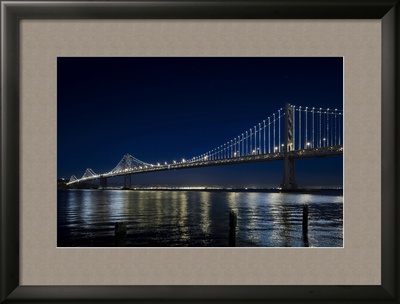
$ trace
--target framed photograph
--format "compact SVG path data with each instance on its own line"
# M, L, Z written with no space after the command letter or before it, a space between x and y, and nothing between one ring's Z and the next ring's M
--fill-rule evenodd
M58 57L57 62L57 172L58 178L57 205L57 247L220 247L343 247L343 57ZM309 107L280 102L294 99L298 103L309 102ZM83 174L73 174L79 166Z
M398 219L396 175L398 68L398 2L375 3L361 0L308 3L302 1L206 2L102 2L35 2L2 1L1 222L1 302L120 301L290 301L347 301L398 302Z

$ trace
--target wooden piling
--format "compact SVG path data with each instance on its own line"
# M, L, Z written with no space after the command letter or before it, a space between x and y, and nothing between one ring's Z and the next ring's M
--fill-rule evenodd
M234 211L230 211L229 214L229 225L230 229L229 236L229 246L235 247L236 245L236 232L237 220L237 216L235 212Z
M308 216L309 212L308 205L303 205L303 211L302 224L302 228L303 234L308 234Z
M303 205L302 225L303 238L305 247L307 247L309 246L308 235L308 226L309 210L309 206L307 205Z
M123 222L116 222L115 225L115 245L118 247L122 247L126 245L126 224Z

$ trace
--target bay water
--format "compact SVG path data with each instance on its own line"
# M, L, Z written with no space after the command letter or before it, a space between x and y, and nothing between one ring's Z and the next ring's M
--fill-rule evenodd
M229 212L234 211L237 215L237 224L234 234L236 247L343 247L343 190L321 190L317 192L305 193L255 192L215 191L131 190L60 190L58 191L57 214L57 247L112 247L122 244L115 241L115 223L123 222L126 226L126 234L123 241L123 246L130 247L222 247L233 246L229 241L230 230L229 223ZM308 206L308 232L306 236L302 230L303 206Z

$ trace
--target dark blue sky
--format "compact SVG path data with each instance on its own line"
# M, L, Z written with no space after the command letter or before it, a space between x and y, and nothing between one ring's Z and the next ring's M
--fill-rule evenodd
M342 58L198 58L70 58L58 58L58 177L69 178L73 174L80 178L88 167L99 173L107 172L114 168L124 154L128 153L145 162L154 163L193 157L208 151L235 137L266 118L289 102L298 106L318 107L343 109L343 75ZM277 187L281 183L283 171L283 161L185 170L133 175L132 184L199 185L266 187ZM342 156L296 161L296 175L299 186L342 186Z

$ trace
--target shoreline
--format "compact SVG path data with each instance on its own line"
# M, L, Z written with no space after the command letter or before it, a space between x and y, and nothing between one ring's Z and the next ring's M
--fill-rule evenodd
M126 191L172 191L203 192L227 192L246 193L250 192L267 193L297 193L306 194L311 193L311 194L328 191L333 191L342 192L344 189L326 188L322 188L318 189L314 188L304 188L292 190L275 189L263 188L165 188L159 187L161 188L133 188L129 189L115 188L102 189L90 188L72 189L68 189L62 188L57 190L98 190L103 191L103 190Z

